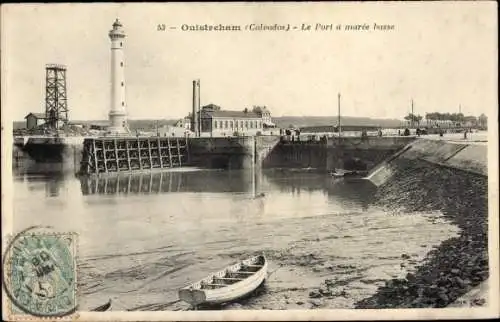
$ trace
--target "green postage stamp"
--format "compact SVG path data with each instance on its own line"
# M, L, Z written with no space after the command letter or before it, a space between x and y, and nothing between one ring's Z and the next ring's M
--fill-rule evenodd
M13 237L7 247L3 264L3 276L5 290L10 301L8 305L10 318L31 316L38 317L59 317L68 315L76 311L77 303L76 259L77 243L77 235L73 233L58 233L43 231L25 231Z

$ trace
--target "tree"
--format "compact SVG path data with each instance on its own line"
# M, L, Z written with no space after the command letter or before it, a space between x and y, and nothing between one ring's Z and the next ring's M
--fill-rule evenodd
M486 128L487 126L487 117L483 112L478 118L479 125L483 128Z
M427 121L427 122L432 124L436 122L432 122L440 119L440 114L435 112L431 113L426 113L425 118Z
M478 125L478 119L474 116L465 116L464 119L464 123L469 125L476 126Z
M412 127L416 122L419 126L421 119L422 121L422 116L418 115L416 115L411 113L404 117L404 119L410 122Z
M420 123L422 119L422 116L421 115L417 115L416 117L415 115L415 120L417 123L419 127L420 125Z

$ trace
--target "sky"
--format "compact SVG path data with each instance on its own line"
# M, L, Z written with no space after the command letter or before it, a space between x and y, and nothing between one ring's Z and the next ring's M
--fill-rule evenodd
M168 119L185 117L192 109L192 80L201 79L201 105L213 103L229 110L239 110L256 105L266 105L274 116L337 116L337 94L341 93L341 114L348 116L401 119L411 111L410 103L413 98L415 114L438 111L456 113L460 104L465 115L491 114L497 107L497 29L496 6L494 2L392 3L330 3L246 4L236 3L188 4L38 4L2 6L2 113L21 121L28 112L44 112L45 65L51 63L65 64L68 68L67 75L69 117L73 120L107 119L110 105L110 43L108 33L115 19L119 18L125 28L125 67L127 112L130 119ZM394 30L320 31L181 31L180 25L224 24L246 25L251 24L290 24L300 27L304 23L315 27L316 23L338 25L367 24L394 25ZM166 24L167 31L157 31L158 24Z

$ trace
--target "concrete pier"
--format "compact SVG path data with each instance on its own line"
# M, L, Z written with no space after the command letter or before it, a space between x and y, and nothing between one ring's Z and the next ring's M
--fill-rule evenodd
M336 168L352 170L370 170L385 159L416 139L413 137L368 137L364 138L356 137L346 137L322 142L311 142L282 140L278 145L269 152L263 160L263 167L268 168L313 168L324 171L330 171Z
M95 137L91 138L75 137L35 137L17 138L14 144L37 163L61 162L74 168L74 173L91 174L138 171L189 166L204 168L234 169L267 168L313 168L323 171L330 171L336 168L359 170L369 170L414 140L414 137L370 137L364 138L354 137L336 138L330 141L314 142L287 141L277 136L173 138L153 136L155 137Z
M49 172L53 172L49 169L58 169L67 172L75 172L79 170L84 138L82 137L58 137L36 136L23 136L14 138L13 151L13 166L38 173Z
M134 172L146 170L174 168L187 166L205 168L238 169L249 169L255 166L259 167L262 162L278 142L278 137L254 137L198 138L127 137L105 138L88 138L84 140L79 174L92 174L122 172Z
M210 168L235 169L249 169L254 166L260 168L268 155L273 152L279 141L279 136L249 136L247 137L228 137L206 138L197 138L189 139L189 145L190 165L199 167Z

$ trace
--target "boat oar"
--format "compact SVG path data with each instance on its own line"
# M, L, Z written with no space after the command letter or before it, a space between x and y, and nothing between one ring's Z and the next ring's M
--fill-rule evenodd
M126 310L129 311L139 311L137 310L144 311L149 311L160 310L164 310L165 308L177 303L181 302L181 300L179 299L177 300L165 303L161 303L149 304L139 306L132 308Z
M107 311L111 306L112 301L110 298L109 301L106 303L93 309L91 309L91 311L102 312Z

